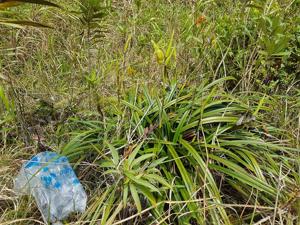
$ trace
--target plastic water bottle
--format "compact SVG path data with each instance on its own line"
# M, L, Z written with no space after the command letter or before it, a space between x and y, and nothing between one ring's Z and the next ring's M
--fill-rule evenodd
M53 225L61 224L60 221L68 217L69 214L73 212L84 212L86 208L87 196L80 182L65 156L60 156L56 153L47 151L38 154L30 159L28 162L24 163L18 175L15 180L15 191L22 195L33 195L44 220L47 225L50 221Z

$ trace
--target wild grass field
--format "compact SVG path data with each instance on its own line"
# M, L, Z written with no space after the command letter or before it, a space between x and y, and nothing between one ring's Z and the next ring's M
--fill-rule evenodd
M72 215L63 222L67 224L114 225L120 224L185 225L190 224L251 225L300 225L300 0L107 0L49 1L54 4L42 0L22 1L0 0L0 216L0 225L17 224L45 224L32 196L18 197L13 188L13 180L24 162L39 152L50 150L67 156L88 195L88 205L85 213Z

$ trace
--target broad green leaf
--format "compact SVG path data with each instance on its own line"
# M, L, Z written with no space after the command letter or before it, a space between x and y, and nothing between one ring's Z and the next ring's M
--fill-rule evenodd
M168 157L164 157L160 158L154 161L150 164L148 168L151 168L159 166L161 164L163 164Z
M16 0L18 1L12 0L1 0L0 5L0 9L1 9L5 8L19 5L21 3L26 3L37 4L49 6L56 7L60 7L60 6L52 2L44 0Z
M179 171L180 171L181 176L184 182L189 194L192 195L193 191L194 191L194 187L192 179L191 179L189 174L185 168L181 160L176 151L172 145L167 145L167 147L175 162Z
M44 28L53 28L47 25L36 22L31 21L13 20L2 20L4 19L0 20L0 24L11 26L17 28L22 28L24 26L30 26Z
M105 140L105 144L109 147L112 157L112 160L115 165L117 166L119 163L120 158L117 150L116 149L116 148L106 141Z
M176 143L179 139L181 132L182 134L182 129L184 125L185 124L189 114L190 114L190 111L189 110L185 112L182 117L178 125L175 133L173 138L173 142Z
M200 120L200 124L206 124L228 122L226 123L231 123L235 124L238 120L238 117L226 116L213 116L215 117L202 118L204 119ZM182 128L182 131L185 131L198 126L199 125L199 121L194 121L186 125Z
M249 173L248 173L241 167L233 162L230 162L230 161L211 154L210 153L210 158L215 160L221 163L227 167L229 168L222 167L214 164L210 164L210 167L226 174L230 175L230 176L239 180L261 191L263 191L269 194L274 195L276 194L276 190L267 183L266 182L255 177Z
M149 181L154 180L171 189L172 187L164 178L156 174L145 174L143 177L149 180Z
M142 146L144 142L143 140L141 143L139 143L128 157L128 164L132 166L134 160L136 156L140 150L140 149Z
M152 206L155 206L157 204L156 199L154 196L146 187L142 186L139 185L138 187L141 193L142 194L146 196L150 202Z
M139 157L132 162L131 166L134 167L138 165L142 162L146 160L147 159L154 157L155 157L155 154L151 153L147 154L145 154Z
M129 190L129 186L130 185L126 184L124 186L123 194L122 192L123 198L123 205L126 206L127 204L128 194Z
M130 183L129 185L131 194L132 196L138 211L140 213L142 210L141 204L138 193L134 184Z
M143 110L140 109L136 106L131 103L130 103L126 101L122 100L121 102L125 105L137 112L138 112L138 113L141 117L144 113Z
M125 172L125 175L135 183L136 183L150 189L154 192L156 192L160 193L159 189L157 188L153 185L147 181L141 178L139 178L128 172Z

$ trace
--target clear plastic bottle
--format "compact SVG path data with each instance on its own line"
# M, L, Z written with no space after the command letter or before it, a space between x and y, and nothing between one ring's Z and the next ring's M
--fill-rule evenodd
M39 153L23 165L18 175L15 180L15 189L16 193L23 195L25 194L34 196L36 202L45 222L55 224L61 224L60 221L64 219L72 212L84 212L86 208L87 196L80 182L65 156L59 156L56 152L46 152Z

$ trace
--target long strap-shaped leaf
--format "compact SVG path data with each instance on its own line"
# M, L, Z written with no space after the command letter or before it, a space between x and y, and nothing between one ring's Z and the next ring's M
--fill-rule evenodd
M178 169L180 173L182 180L184 183L186 188L186 192L187 196L185 196L185 200L187 201L192 200L194 192L196 191L195 185L194 185L190 175L186 169L180 158L175 149L172 145L167 145L168 150L173 158ZM198 209L198 205L193 202L187 205L190 211L195 212L200 212ZM201 216L197 216L197 220L200 224L204 224L203 217ZM183 193L184 192L180 193L183 194Z
M30 26L44 28L51 28L50 26L36 22L32 21L13 20L0 20L0 24L10 26L17 28L22 28L24 26Z
M213 198L216 203L221 204L222 204L222 200L216 183L206 164L202 158L198 153L195 148L186 141L182 139L180 139L180 143L191 155L197 162L201 169L201 176L203 179L205 175L207 180L208 181L204 181L207 183L207 187L209 192L210 198ZM223 220L224 224L230 224L229 219L223 207L217 207L218 210Z
M0 0L0 9L11 7L15 6L21 3L27 3L43 5L55 7L60 7L60 6L56 4L49 1L43 0L17 0L19 1L13 0Z

